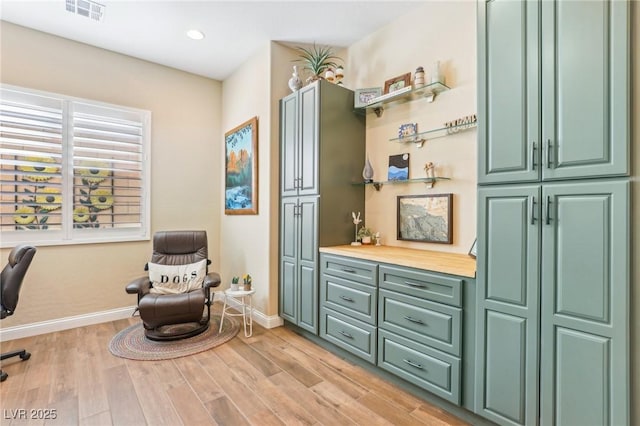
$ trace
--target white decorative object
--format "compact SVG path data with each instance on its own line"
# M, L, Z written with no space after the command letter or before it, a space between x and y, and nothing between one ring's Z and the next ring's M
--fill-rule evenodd
M376 244L374 245L378 246L381 246L380 237L380 232L376 232L375 236Z
M297 66L293 66L293 70L292 76L289 80L288 85L291 91L294 92L298 90L302 87L302 81L299 77L298 73Z
M435 178L435 166L433 162L427 162L425 165L426 176L429 178Z
M333 83L335 80L335 76L334 71L330 68L328 68L325 73L325 79L329 82Z
M418 87L424 85L425 83L425 75L424 70L422 66L418 66L415 72L414 79L414 87Z
M366 183L370 183L373 182L374 170L370 162L368 155L367 156L365 166L363 170L362 175Z
M357 216L355 212L352 212L353 224L354 222L355 228L355 241L350 244L353 246L360 246L361 244L358 240L358 226L362 221L360 218L360 212L357 213Z

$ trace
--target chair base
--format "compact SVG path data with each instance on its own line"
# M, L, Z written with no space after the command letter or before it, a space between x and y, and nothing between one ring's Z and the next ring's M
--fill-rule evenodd
M20 357L22 361L25 361L29 359L31 355L30 353L23 349L22 350L18 350L2 354L0 354L0 360L4 360L10 358L18 356ZM8 374L0 369L0 382L2 382L6 380L8 376Z
M179 340L195 336L201 334L209 328L209 320L203 324L196 322L162 326L152 329L145 328L145 337L154 341L168 341Z

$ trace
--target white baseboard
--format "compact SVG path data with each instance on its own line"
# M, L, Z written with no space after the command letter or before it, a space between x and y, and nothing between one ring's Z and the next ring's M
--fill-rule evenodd
M101 323L127 318L131 316L135 309L135 305L127 307L92 313L39 322L0 329L0 342L1 342L64 330Z
M283 325L284 323L283 319L277 315L268 316L261 312L254 309L253 314L253 320L258 324L268 329L278 327ZM227 303L234 308L239 310L241 306L235 299L229 298ZM216 292L214 298L214 302L217 301L221 303L223 302L221 293Z
M127 307L92 313L39 322L17 326L4 328L0 328L0 342L4 342L16 339L60 331L85 326L123 319L131 316L136 307L134 306ZM266 328L274 328L283 325L283 320L278 316L268 316L254 309L253 318L258 324ZM232 299L229 299L229 305L235 308L241 306ZM214 299L221 302L220 294L216 293Z

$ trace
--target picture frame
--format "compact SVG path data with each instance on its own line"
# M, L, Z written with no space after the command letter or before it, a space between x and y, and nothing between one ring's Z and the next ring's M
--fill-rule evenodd
M393 181L408 180L409 176L409 153L402 154L394 155L389 156L388 171L387 177L389 181Z
M477 256L477 238L476 238L473 243L468 253L468 255L474 258L478 257Z
M258 118L254 117L225 133L225 215L258 215Z
M418 132L418 128L417 123L407 123L399 126L398 134L398 138L401 139L407 138L415 136Z
M453 193L444 194L410 195L397 196L397 239L401 240L443 244L453 244Z
M382 87L373 87L369 88L355 89L354 102L354 108L364 108L373 102L372 100L382 95Z
M406 88L411 86L411 72L409 72L385 81L384 90L384 94L392 93L400 89Z

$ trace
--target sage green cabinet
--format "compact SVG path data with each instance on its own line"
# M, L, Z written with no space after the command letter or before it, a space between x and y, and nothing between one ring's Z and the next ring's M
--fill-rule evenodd
M476 395L476 412L500 424L511 425L530 425L627 424L629 409L628 380L628 340L629 326L627 302L629 294L629 182L613 179L539 185L522 185L483 187L479 189L478 273Z
M621 176L629 175L629 2L608 0L580 1L549 1L480 0L478 4L479 146L478 183L483 184L491 183L544 181L590 177Z
M280 232L279 311L282 318L318 335L318 247L323 246L345 244L353 239L352 211L364 211L364 188L350 183L360 180L365 154L365 133L364 118L353 112L353 91L324 81L317 81L280 100Z
M281 254L280 258L281 282L280 300L281 316L285 319L294 323L306 330L317 334L317 316L318 312L317 283L317 250L318 196L304 197L284 198L281 205Z

